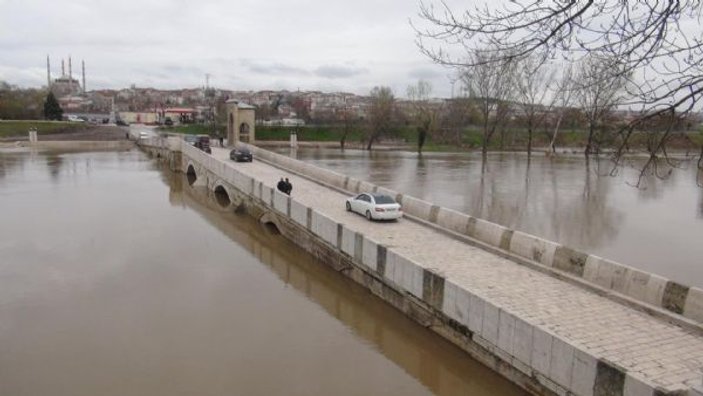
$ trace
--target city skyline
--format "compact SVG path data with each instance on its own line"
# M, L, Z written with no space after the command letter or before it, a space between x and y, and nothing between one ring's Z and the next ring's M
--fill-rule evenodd
M122 2L118 4L105 2L71 1L57 8L45 1L19 2L0 0L4 12L0 18L0 80L25 88L46 86L46 56L51 57L52 77L60 76L60 59L85 60L88 90L125 88L132 85L162 89L174 89L204 86L208 74L210 86L228 90L268 90L343 91L365 96L375 86L390 86L398 97L405 97L407 87L422 79L432 82L434 97L450 97L449 69L434 64L420 53L414 42L415 33L409 21L417 14L417 5L394 0L381 5L365 0L352 5L310 1L302 5L268 4L246 1L234 4L223 1L212 1L202 4L174 1Z

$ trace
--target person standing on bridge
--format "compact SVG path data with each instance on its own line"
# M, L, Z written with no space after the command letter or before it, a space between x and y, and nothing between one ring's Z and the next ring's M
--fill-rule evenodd
M287 194L287 185L282 176L280 180L277 184L277 189L282 192Z
M293 187L288 178L285 178L285 185L286 189L284 192L289 195L291 194L292 190Z

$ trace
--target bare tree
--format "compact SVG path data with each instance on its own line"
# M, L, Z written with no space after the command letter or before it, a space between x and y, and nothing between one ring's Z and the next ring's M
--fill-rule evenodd
M418 35L418 44L422 52L437 62L447 65L463 67L487 62L497 64L535 54L543 59L562 59L572 62L592 53L617 59L621 65L617 70L620 76L634 83L627 86L631 95L628 104L639 108L640 114L624 127L621 142L616 152L616 159L624 152L634 131L650 118L673 111L678 114L694 111L703 96L703 38L700 21L703 5L701 0L637 1L603 0L564 1L558 0L532 1L486 1L466 9L454 9L442 0L421 0L419 19L413 22ZM494 48L492 57L466 58L466 54L487 47Z
M478 103L482 119L482 152L485 156L490 142L497 129L506 119L509 108L507 104L513 93L515 63L511 61L497 62L493 59L495 55L491 50L481 51L470 53L470 64L464 68L461 78L470 97Z
M516 72L515 87L518 103L525 120L528 133L528 141L527 145L528 159L531 155L533 135L534 129L540 125L545 119L546 115L546 110L551 106L549 95L550 89L553 84L555 72L554 69L550 69L539 59L533 56L525 58L519 62Z
M553 133L552 133L549 146L549 153L556 153L556 140L562 122L573 101L575 89L575 80L573 74L573 64L570 63L563 68L559 79L556 83L552 85L552 97L551 108L556 117Z
M413 114L418 134L418 153L420 154L428 136L432 135L438 127L439 116L440 108L430 103L430 97L432 90L432 85L428 82L424 80L419 80L417 85L412 85L407 88L407 95L413 106Z
M458 146L462 144L463 140L462 128L470 124L475 124L479 122L480 117L472 100L466 97L454 97L445 103L442 109L442 113L440 119L440 127L436 132L435 136L438 141Z
M369 130L367 146L367 150L371 150L373 143L377 141L381 136L387 135L391 132L393 125L393 119L395 115L395 99L392 90L388 87L375 87L370 91L371 103L369 111Z
M340 146L342 150L344 150L347 138L352 131L357 127L358 121L358 117L356 113L352 107L345 101L345 106L341 109L340 116L343 126L342 135L340 139Z
M575 87L576 100L584 114L588 124L588 137L584 155L598 152L598 146L602 137L596 135L604 131L604 121L616 106L623 102L626 83L626 76L619 72L620 66L617 59L602 57L592 55L580 61L577 71Z

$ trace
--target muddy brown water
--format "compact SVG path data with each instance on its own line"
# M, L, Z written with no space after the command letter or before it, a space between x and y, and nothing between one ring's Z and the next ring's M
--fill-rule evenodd
M335 272L328 269L279 235L267 231L246 215L222 212L215 195L190 187L183 177L163 170L139 151L94 153L36 153L0 151L0 391L2 395L369 395L521 395L519 389Z
M697 170L695 162L679 164L680 168L673 169L662 163L657 169L657 175L647 174L642 178L639 188L635 187L643 161L636 158L628 159L628 165L619 169L611 177L612 163L606 160L586 162L581 154L548 158L538 153L528 162L525 153L491 153L483 162L480 153L426 153L419 157L416 153L397 151L374 151L300 148L295 150L284 148L275 151L354 177L358 178L490 221L546 238L591 254L595 254L693 286L703 287L703 187L703 177Z

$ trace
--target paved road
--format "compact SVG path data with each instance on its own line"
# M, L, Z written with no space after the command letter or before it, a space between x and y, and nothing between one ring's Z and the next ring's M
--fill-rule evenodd
M688 388L701 382L703 363L703 337L692 334L678 327L544 274L536 272L506 259L453 239L426 226L407 220L391 223L370 222L361 216L346 211L344 205L345 195L255 159L253 163L233 163L228 158L228 150L213 147L213 156L227 162L245 174L267 182L272 188L281 177L290 177L295 199L356 231L361 232L421 265L438 270L449 280L525 321L550 331L578 348L623 367L632 375L669 389L679 387Z

